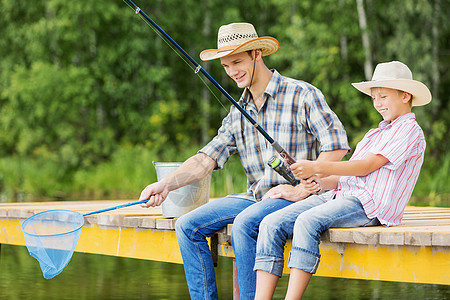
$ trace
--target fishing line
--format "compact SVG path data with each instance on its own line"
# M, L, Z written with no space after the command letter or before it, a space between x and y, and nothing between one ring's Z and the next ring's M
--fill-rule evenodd
M283 168L284 166L286 173L291 171L286 167L292 165L295 161L280 144L276 141L253 119L249 113L236 102L224 88L218 84L216 80L207 72L180 46L157 24L130 0L122 0L126 1L128 6L134 10L136 14L139 14L144 20L147 25L151 25L152 29L158 31L158 36L164 36L163 40L172 44L178 51L174 51L180 56L178 52L180 52L195 66L194 73L197 74L200 72L231 102L234 106L256 129L272 146L274 149L284 161ZM278 172L276 168L273 169L289 181L290 181L282 172ZM293 185L297 185L296 181Z
M179 51L177 51L167 39L149 23L149 21L142 16L139 12L140 9L135 9L125 0L122 1L128 6L135 11L144 22L165 42L167 46L169 46L172 51L176 53L178 57L182 59L182 60L195 74L201 80L204 85L214 97L216 100L228 114L230 112L220 100L219 98L213 91L209 85L202 76L200 76L198 68L194 68L185 58L185 57L181 55Z

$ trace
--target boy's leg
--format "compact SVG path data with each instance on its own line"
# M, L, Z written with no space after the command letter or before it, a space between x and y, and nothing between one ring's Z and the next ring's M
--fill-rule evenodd
M293 268L292 268L290 273L288 289L286 293L286 295L285 300L297 299L301 299L303 295L312 276L312 274L299 269Z
M246 208L254 204L254 201L233 197L225 197L208 203L182 216L176 221L175 228L178 242L183 260L187 284L188 284L191 299L218 299L214 267L210 250L206 238L211 236L216 232L228 224L233 222L235 217Z
M272 298L278 282L279 277L270 273L260 270L256 270L257 275L257 279L256 283L257 287L254 300L271 300Z
M296 268L313 274L316 272L320 259L319 246L321 234L328 229L334 227L357 227L371 225L373 224L373 220L367 217L359 200L354 197L345 197L329 201L319 206L310 209L299 215L295 222L293 235L292 248L289 259L288 268Z
M238 215L234 220L231 235L231 241L235 255L240 294L240 299L254 299L256 287L256 274L253 270L256 252L256 239L257 241L260 223L265 216L273 212L293 204L293 202L283 199L271 199L269 198L261 201L247 208Z
M304 200L296 202L285 208L277 211L265 217L261 223L257 244L257 248L256 261L254 269L257 270L262 270L281 277L284 265L284 249L287 239L292 238L294 225L297 218L303 212L325 203L325 200L319 196L310 196Z
M281 277L284 265L284 248L287 239L291 238L295 221L300 213L326 202L319 196L311 196L306 199L295 203L285 208L279 210L265 217L261 223L257 243L257 251L254 270L257 270L257 294L262 295L268 293L272 295L274 293L276 284L272 286L273 275L277 278Z

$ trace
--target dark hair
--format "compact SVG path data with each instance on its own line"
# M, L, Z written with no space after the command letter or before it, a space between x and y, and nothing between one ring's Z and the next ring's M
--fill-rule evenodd
M255 50L260 50L262 53L262 50L260 49L251 49L253 50L248 50L246 51L253 60L253 58L252 51Z

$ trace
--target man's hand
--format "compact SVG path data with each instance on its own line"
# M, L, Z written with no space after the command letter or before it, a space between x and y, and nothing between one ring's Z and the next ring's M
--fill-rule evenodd
M317 175L313 175L307 179L302 180L301 184L302 183L304 185L305 189L311 192L311 194L317 193L323 190L324 190L324 183L322 178Z
M148 202L141 204L142 207L146 208L153 207L161 205L167 196L169 192L168 188L164 183L159 181L149 185L141 192L139 200L144 200L148 199Z
M145 208L159 206L166 198L169 192L198 181L202 179L206 176L211 173L213 169L217 166L216 162L204 153L198 153L186 160L177 170L170 174L169 174L159 181L149 185L142 191L139 200L148 200L147 203L140 205Z
M320 191L320 185L314 181L309 181L303 180L300 184L294 187L294 186L286 184L279 185L269 190L263 197L263 199L270 198L276 199L277 198L281 198L285 199L289 201L296 202L304 199L313 193Z

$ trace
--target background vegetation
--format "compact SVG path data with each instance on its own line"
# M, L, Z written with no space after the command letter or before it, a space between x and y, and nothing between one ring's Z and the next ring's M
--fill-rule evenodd
M170 49L168 45L123 2L110 0L86 1L38 0L30 2L0 0L0 168L0 201L27 201L41 199L76 199L137 198L142 188L156 178L152 161L183 161L213 137L229 107L227 100ZM137 4L196 60L200 51L215 47L218 27L223 24L242 21L254 23L260 35L272 35L280 41L281 50L266 59L266 64L289 76L310 82L323 91L329 104L345 125L352 148L368 129L376 126L381 119L366 97L351 87L350 83L370 79L376 63L399 59L411 68L416 79L425 83L434 95L430 105L413 109L427 137L426 160L413 196L412 204L449 206L450 185L449 174L450 159L448 130L450 126L449 96L450 88L450 24L448 20L449 2L441 0L408 0L400 1L378 0L256 0L238 1L152 0L135 0ZM245 188L245 177L237 159L232 159L225 169L213 175L212 197L240 191ZM236 100L241 93L226 76L218 62L201 64Z

